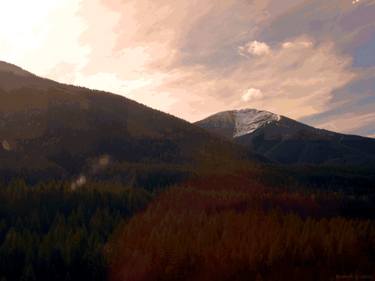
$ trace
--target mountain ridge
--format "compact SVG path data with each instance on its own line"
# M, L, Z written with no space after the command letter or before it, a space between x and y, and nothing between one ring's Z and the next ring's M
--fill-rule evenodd
M226 111L217 113L195 123L197 125L209 131L214 134L224 137L244 146L248 147L253 151L280 163L287 164L351 164L356 165L363 164L374 163L375 159L375 139L353 135L342 134L312 127L289 118L265 111L261 111L254 109L243 109L238 111ZM258 116L267 113L269 118L253 126L255 129L238 136L235 131L237 120L225 118L225 116L234 112L256 112ZM257 121L257 117L255 114L246 121L251 123Z
M251 157L245 150L227 141L213 136L206 131L186 121L163 112L158 111L116 94L63 84L39 77L10 64L0 63L0 134L0 170L12 174L47 174L56 177L78 175L85 169L90 170L91 163L102 156L110 156L111 162L119 164L124 163L162 163L170 165L197 166L207 163L217 163Z

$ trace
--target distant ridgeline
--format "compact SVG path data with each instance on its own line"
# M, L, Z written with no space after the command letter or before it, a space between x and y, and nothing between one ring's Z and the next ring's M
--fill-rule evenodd
M196 123L199 126L207 130L216 135L229 139L250 149L255 153L258 153L278 163L285 164L313 164L358 166L375 166L375 139L351 135L345 135L321 129L317 129L288 118L265 111L261 111L254 109L246 109L244 110L220 112Z
M188 174L220 168L241 167L244 162L298 164L316 164L365 166L374 164L375 144L374 139L343 135L313 128L282 116L267 112L254 110L231 111L217 114L199 122L194 125L170 115L152 109L123 97L108 93L62 84L38 77L13 65L0 62L0 179L8 182L17 177L22 177L33 183L41 180L74 178L84 180L116 177L120 180L151 185L168 185L185 178Z

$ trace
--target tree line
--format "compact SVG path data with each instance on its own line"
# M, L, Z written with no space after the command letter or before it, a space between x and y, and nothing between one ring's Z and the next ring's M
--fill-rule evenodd
M140 188L135 189L112 183L90 183L80 189L72 190L70 183L56 181L29 186L23 180L16 180L9 184L0 186L0 281L24 280L105 280L107 275L107 261L103 254L103 248L116 225L128 218L135 212L142 209L151 198L151 194Z

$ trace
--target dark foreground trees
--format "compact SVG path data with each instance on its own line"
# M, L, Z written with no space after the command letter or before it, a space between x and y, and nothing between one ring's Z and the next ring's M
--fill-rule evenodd
M375 251L374 192L370 182L364 181L367 187L358 189L359 185L342 186L341 182L333 186L306 187L286 177L285 173L276 172L265 175L263 169L252 168L241 172L221 171L214 175L209 173L191 178L171 188L159 187L166 177L143 174L142 180L131 188L115 182L89 182L79 188L71 183L57 182L42 183L31 186L21 181L0 185L0 281L27 280L53 280L170 281L181 280L197 281L214 280L220 281L265 280L273 281L294 280L332 280L337 276L369 276L375 273ZM142 182L151 184L145 190L140 187Z
M218 179L199 181L164 193L151 204L147 211L132 218L130 222L119 228L112 242L108 245L107 250L111 263L111 277L113 281L128 280L134 281L175 280L193 280L200 281L211 280L225 281L245 280L331 280L340 275L353 275L370 276L375 273L375 223L371 220L343 217L340 213L342 201L339 194L287 193L281 190L270 190L258 184L220 177Z
M22 181L15 181L11 184L0 187L0 281L23 280L105 280L107 275L107 263L103 255L103 247L114 227L127 218L136 211L144 207L150 198L150 194L141 189L130 189L112 184L92 183L78 190L72 190L70 184L51 182L32 187L28 186Z

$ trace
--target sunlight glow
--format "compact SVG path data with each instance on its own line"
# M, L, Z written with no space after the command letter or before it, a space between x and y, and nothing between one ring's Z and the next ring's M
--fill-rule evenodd
M27 49L32 48L37 48L42 40L46 35L48 27L45 23L48 16L52 11L58 8L62 1L60 0L51 0L45 1L39 0L35 1L14 0L10 1L6 1L6 4L2 4L0 11L0 25L1 47L2 52L4 48L12 51L7 55L12 57L19 54L20 51L24 50L27 45Z
M82 53L79 49L80 47L76 39L83 28L83 23L78 20L76 13L79 7L80 1L74 0L37 0L33 1L21 0L11 0L1 2L0 11L0 60L10 62L22 66L39 75L45 75L58 63L65 61L72 61L72 57L82 57Z

